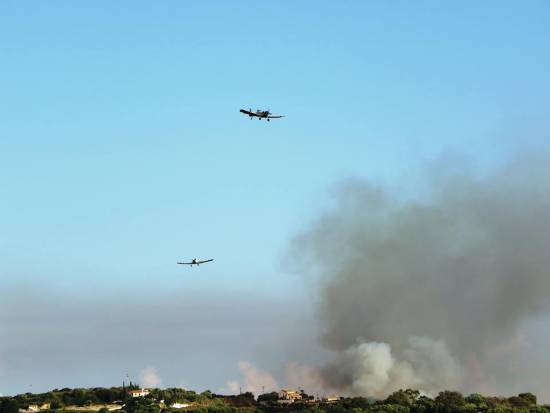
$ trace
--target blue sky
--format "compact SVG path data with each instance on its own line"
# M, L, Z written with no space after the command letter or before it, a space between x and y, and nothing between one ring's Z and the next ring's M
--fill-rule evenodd
M86 2L7 1L0 4L0 279L2 285L37 286L87 296L120 290L140 297L154 290L230 291L283 296L301 282L283 264L290 239L327 206L329 188L350 177L361 177L414 191L418 171L444 154L458 153L489 169L514 151L543 144L550 101L550 25L550 5L547 1L379 2L256 2L106 1ZM242 117L239 108L268 109L288 117L268 123ZM215 258L214 264L191 270L174 265L177 260L196 257Z

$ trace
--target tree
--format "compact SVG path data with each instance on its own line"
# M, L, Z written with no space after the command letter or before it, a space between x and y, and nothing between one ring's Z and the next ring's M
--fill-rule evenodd
M151 399L143 397L136 398L130 398L126 404L125 408L128 413L159 413L160 409L157 402Z
M465 400L462 394L458 392L452 391L444 391L439 393L435 400L435 405L437 413L455 413L459 411L465 404Z
M258 402L276 402L278 399L278 393L276 392L272 392L268 393L265 393L258 396Z
M313 395L309 395L302 389L300 389L300 394L302 398L302 400L306 401L309 400L314 400L314 396Z
M392 404L409 407L417 400L420 395L419 391L415 390L408 389L406 390L399 390L395 392L388 396L384 402L386 404Z
M517 407L525 407L536 406L537 400L536 396L534 394L530 393L521 393L516 396L515 396L508 398L508 401L512 406Z
M466 403L461 409L461 413L476 413L481 410L479 406L475 404L471 403ZM515 412L518 413L520 412Z
M550 407L537 406L533 406L529 408L529 413L550 413Z
M510 408L505 406L501 406L503 405L492 408L491 408L487 410L487 413L510 413Z
M486 401L485 397L478 393L473 393L468 396L465 399L466 402L477 406L481 406L486 405Z
M354 397L347 400L348 404L351 408L358 408L364 410L368 409L372 403L372 401L365 397Z
M507 399L498 397L485 397L485 401L488 409L495 409L508 406L508 404Z
M18 413L19 411L20 406L16 399L12 399L14 398L10 398L3 401L1 406L0 407L0 412L3 413Z

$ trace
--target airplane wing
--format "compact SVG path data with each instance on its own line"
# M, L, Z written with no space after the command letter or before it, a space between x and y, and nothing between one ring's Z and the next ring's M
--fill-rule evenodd
M252 116L259 116L254 112L249 111L242 109L241 109L240 112L247 115Z
M209 260L205 260L197 261L197 264L201 264L213 261L213 259L207 259Z
M177 264L184 265L192 265L195 263L189 262L177 262Z
M268 116L266 117L271 119L274 118L282 118L286 116L282 115L270 115Z

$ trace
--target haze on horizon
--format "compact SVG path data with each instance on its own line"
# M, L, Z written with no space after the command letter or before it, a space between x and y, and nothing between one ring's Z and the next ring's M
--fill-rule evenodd
M432 392L445 388L509 395L528 390L550 403L547 347L550 340L547 256L550 189L549 114L550 101L549 2L467 1L458 4L354 1L345 4L233 2L97 2L85 5L68 2L6 1L0 9L0 74L0 394L10 394L66 387L118 385L127 377L151 386L178 386L224 392L299 385L317 391L380 396L399 386L416 386ZM250 121L237 111L250 107L288 115L277 122ZM174 264L198 256L214 257L212 265L190 269Z

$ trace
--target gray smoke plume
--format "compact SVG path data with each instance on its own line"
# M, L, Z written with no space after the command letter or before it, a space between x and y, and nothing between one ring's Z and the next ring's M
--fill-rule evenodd
M522 379L536 373L516 365L510 373L510 361L525 356L528 341L522 329L531 318L545 316L550 308L550 161L546 155L520 157L490 175L478 177L473 174L448 174L437 171L430 177L427 194L412 199L360 180L346 182L338 189L335 206L293 241L293 252L304 257L298 270L310 273L310 280L320 285L318 300L322 344L336 352L335 360L320 370L326 385L353 394L381 396L401 387L414 387L432 393L445 388L494 392L522 390ZM548 358L536 361L548 365Z
M409 337L407 348L402 353L401 358L397 358L392 352L390 345L386 343L374 342L360 342L339 354L335 362L329 363L321 370L325 388L335 388L354 395L367 395L383 398L388 393L403 388L420 388L426 393L434 393L442 387L456 386L460 379L460 367L450 355L443 341L435 341L425 337Z

